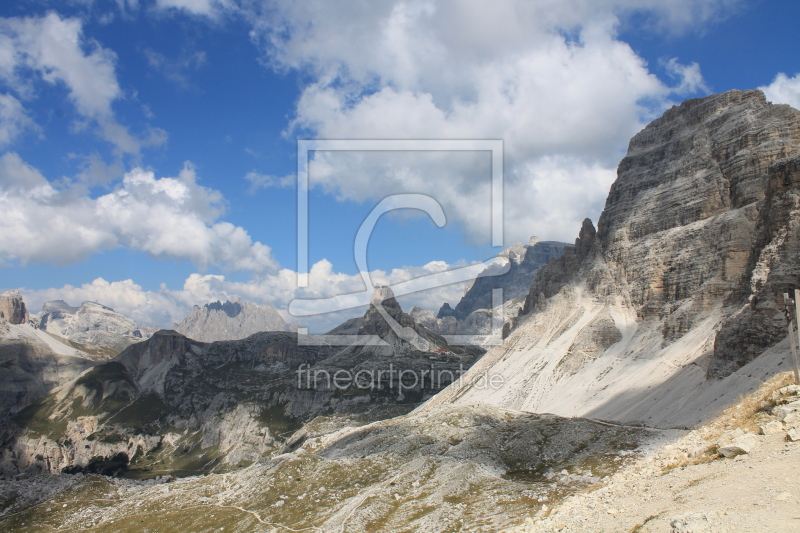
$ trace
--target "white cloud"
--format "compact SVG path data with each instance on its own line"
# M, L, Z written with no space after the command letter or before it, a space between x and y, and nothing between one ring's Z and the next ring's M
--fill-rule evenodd
M26 129L36 129L36 125L28 115L20 101L10 94L0 94L0 147L7 145L11 142Z
M139 250L157 258L173 258L193 261L202 268L213 265L232 270L247 270L258 273L277 271L278 267L269 247L259 242L253 242L246 229L218 220L224 210L225 200L219 192L197 184L197 176L192 165L187 163L176 178L155 178L154 173L137 168L125 174L121 184L111 192L94 199L82 193L80 189L56 189L38 170L25 163L16 153L6 153L0 159L0 254L0 262L16 261L47 261L57 263L69 263L79 261L98 251L124 246Z
M141 147L152 143L154 139L148 137L143 140L131 134L126 127L117 122L112 109L112 103L123 96L115 74L116 55L93 41L85 39L82 33L82 23L79 19L63 18L52 12L40 18L10 18L0 19L0 79L25 99L33 98L35 94L34 86L37 80L30 77L30 72L35 72L42 80L55 85L63 84L67 88L70 100L85 122L74 124L79 129L90 123L95 124L99 135L124 153L137 154ZM163 130L155 140L161 143L163 139Z
M266 174L262 174L252 171L245 174L245 180L250 182L249 192L252 193L261 188L271 188L275 187L282 188L293 186L296 182L296 176L292 174L281 177Z
M777 104L788 104L796 109L800 109L800 74L797 74L793 77L789 77L783 73L779 73L770 85L759 87L765 94L768 101Z
M288 133L338 139L503 139L505 154L507 240L525 240L532 232L546 238L573 240L583 218L598 216L616 167L631 136L672 103L671 97L706 90L698 64L684 65L673 59L667 65L673 86L652 75L645 61L616 36L620 20L635 11L667 31L683 31L723 14L736 2L688 0L671 3L640 1L479 2L398 1L380 3L278 2L264 14L250 12L253 39L262 46L272 67L298 69L310 74L312 81L303 89ZM310 167L311 183L342 199L377 200L397 191L429 194L442 203L450 221L458 222L473 240L488 240L488 172L454 160L450 155L418 155L416 164L392 165L393 157L382 154L347 155L317 152Z
M679 63L677 58L672 58L665 63L666 70L676 79L681 83L673 89L676 94L690 94L700 92L707 94L711 92L710 88L708 87L703 78L698 64L694 62L689 65L683 65Z
M365 307L346 310L340 312L301 318L293 317L286 312L287 305L296 298L323 298L364 291L365 287L360 275L351 275L335 272L330 262L323 260L312 266L309 287L304 289L297 288L296 273L285 268L275 274L244 282L229 281L222 275L191 274L180 290L172 290L162 285L158 291L147 291L131 280L109 282L101 278L77 287L68 285L62 287L37 290L20 289L29 308L35 313L46 301L60 299L77 306L84 301L96 301L108 306L142 324L160 324L163 328L179 322L190 312L193 305L199 305L218 300L232 300L238 297L261 304L267 302L277 307L288 321L297 321L309 327L312 332L326 332L351 317L364 315ZM463 294L465 283L457 283L407 295L398 299L406 311L414 305L437 311L443 301L457 302ZM432 262L421 267L405 267L386 272L378 270L369 273L373 284L391 285L451 269L452 265L441 262Z
M166 10L179 10L194 15L216 18L227 12L235 10L236 6L234 2L230 0L157 0L156 4L159 9Z

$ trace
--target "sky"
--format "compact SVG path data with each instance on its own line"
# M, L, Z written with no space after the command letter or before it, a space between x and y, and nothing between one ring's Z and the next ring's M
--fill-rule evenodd
M292 301L337 296L366 290L356 264L354 242L360 226L381 200L395 194L424 194L440 205L446 223L441 226L420 209L398 209L379 218L365 251L371 284L393 284L444 272L489 259L504 247L531 238L573 242L584 217L596 222L630 138L665 110L687 99L729 90L762 88L770 101L800 107L800 3L765 0L694 0L388 1L124 0L35 1L0 5L0 290L20 289L32 313L47 300L98 301L144 324L167 327L181 320L194 305L239 297L285 310ZM502 140L502 243L492 239L492 153L479 150L410 151L316 150L308 155L308 286L298 287L298 140ZM399 298L406 310L413 304L436 311L446 300L455 306L465 286L455 282ZM292 319L320 332L364 311L360 308L330 315Z

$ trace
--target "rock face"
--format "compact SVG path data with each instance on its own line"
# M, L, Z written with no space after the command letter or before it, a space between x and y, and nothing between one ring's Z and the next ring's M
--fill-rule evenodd
M289 331L290 327L283 319L276 309L267 303L259 306L251 302L243 302L238 298L235 302L227 301L223 303L219 301L207 304L202 307L195 306L191 312L180 324L176 325L174 329L190 338L203 342L211 342L223 340L236 340L243 339L255 333L266 331Z
M693 425L756 384L753 379L766 377L786 366L786 335L781 293L800 284L800 112L786 105L770 105L760 91L731 92L688 101L667 111L632 139L595 230L588 219L583 225L575 246L537 272L520 317L515 322L504 347L492 350L470 372L493 372L506 377L507 387L502 391L447 390L436 402L458 397L459 402L483 401L514 409L662 424Z
M135 343L150 337L153 332L152 328L140 327L131 319L116 312L111 308L95 302L85 302L79 307L74 307L61 300L45 302L41 312L36 316L40 329L78 343L89 345L102 346L120 351Z
M89 368L109 359L119 352L100 346L90 346L76 345L63 338L52 335L34 326L35 318L29 322L22 298L17 291L10 291L3 295L8 297L5 301L5 309L14 310L7 316L16 317L13 324L0 319L0 396L0 428L6 425L8 416L31 403L54 388L70 381Z
M452 316L455 316L455 312L447 301L441 307L436 316L437 319L441 319Z
M491 309L497 306L492 301L493 289L502 289L502 299L497 305L528 294L531 285L538 270L552 260L560 258L571 245L552 241L541 241L536 237L532 237L527 245L517 243L501 252L493 264L485 269L474 281L455 308L453 315L460 320L466 319L468 315L479 309ZM509 271L495 276L497 271L501 271L507 267Z
M28 321L28 314L24 302L20 293L16 290L10 290L0 294L0 318L11 324L22 324Z
M448 385L484 352L478 349L437 356L435 349L447 345L441 338L415 323L401 308L387 288L377 290L375 303L357 325L361 335L378 335L378 345L303 345L292 332L260 332L242 340L202 343L170 330L161 330L146 341L132 345L109 362L96 365L15 414L15 426L2 437L0 471L9 476L25 472L83 472L118 473L130 468L145 476L152 467L178 475L196 474L264 461L283 449L286 436L316 416L357 416L366 421L403 414ZM341 387L329 378L337 375L374 377L371 383ZM431 345L423 352L403 338L405 328ZM385 321L377 306L402 325L399 334ZM418 378L401 386L399 372Z

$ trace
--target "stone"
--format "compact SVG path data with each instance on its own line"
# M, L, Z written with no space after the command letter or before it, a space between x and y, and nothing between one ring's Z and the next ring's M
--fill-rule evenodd
M770 435L783 433L784 429L783 423L779 421L770 421L766 425L760 426L759 431L761 435Z
M758 445L758 437L751 434L747 434L736 438L729 444L720 447L719 452L728 459L743 454L748 454Z
M450 317L455 316L455 312L447 301L441 307L438 312L436 316L437 319L442 319L446 317Z
M777 420L787 423L792 423L791 421L787 421L787 419L791 420L795 418L800 411L800 406L795 403L784 405L777 408L774 412Z
M794 427L790 428L787 432L787 439L791 442L795 442L800 441L800 428Z
M21 295L18 290L9 290L0 294L0 316L9 323L17 325L27 323L29 316L25 304Z
M800 385L796 384L791 384L778 389L777 393L782 396L800 395Z

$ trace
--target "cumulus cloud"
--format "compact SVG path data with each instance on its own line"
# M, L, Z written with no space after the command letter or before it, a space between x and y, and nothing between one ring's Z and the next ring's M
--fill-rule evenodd
M797 74L793 77L789 77L783 73L779 73L770 85L759 87L765 94L768 101L777 104L788 104L796 109L800 109L800 74Z
M172 290L163 285L157 290L145 290L131 279L110 282L100 278L77 287L68 284L62 287L37 290L21 290L28 306L34 313L46 301L60 299L76 306L84 301L95 301L108 306L142 324L159 324L163 327L169 327L187 316L193 305L199 305L218 300L233 300L238 297L261 304L267 302L279 309L287 321L298 321L313 332L326 332L349 318L362 315L367 310L365 306L314 316L295 317L286 312L287 305L295 299L323 298L365 291L365 286L360 275L352 275L336 272L330 262L323 260L312 266L309 288L297 288L297 274L289 269L248 281L232 281L221 275L192 273L185 281L182 289ZM436 312L444 301L457 302L463 294L466 284L462 282L409 294L398 298L405 311L416 305ZM394 285L415 280L427 275L450 271L454 266L437 260L420 267L401 267L388 272L379 270L369 272L373 285Z
M99 251L124 246L144 252L155 258L173 258L193 261L202 268L215 265L231 270L246 270L257 273L274 272L279 268L269 247L253 240L244 228L218 220L224 211L225 201L220 192L199 185L194 167L187 162L177 177L156 178L153 172L137 168L125 174L121 184L108 194L93 198L75 189L57 189L39 171L23 161L16 153L10 152L0 157L0 210L4 215L0 220L0 261L73 263Z
M0 79L24 99L33 98L35 84L39 78L53 85L63 85L68 90L69 98L84 122L76 124L79 129L87 123L94 124L100 136L113 144L120 152L137 154L142 146L161 143L165 140L163 131L149 132L142 140L131 134L126 127L117 122L112 109L112 103L123 96L115 74L116 54L93 41L85 39L82 32L82 23L79 19L63 18L52 12L40 18L10 18L0 19ZM3 125L0 130L6 127L3 115Z
M698 64L683 65L675 58L666 63L669 84L651 73L645 61L617 37L618 27L633 12L670 31L682 31L721 14L735 2L688 0L671 3L640 1L494 2L490 8L479 2L396 1L379 3L277 2L263 12L249 11L253 37L274 69L297 69L310 75L311 82L302 90L288 133L335 139L501 139L505 142L506 238L521 241L534 233L547 238L572 240L583 218L598 216L617 164L631 136L672 103L672 97L707 91ZM486 165L473 166L451 154L418 154L415 162L397 165L393 154L339 154L315 152L309 170L312 184L342 199L377 200L397 191L429 194L441 202L450 221L458 222L473 240L486 242L489 234L488 195L489 174Z

